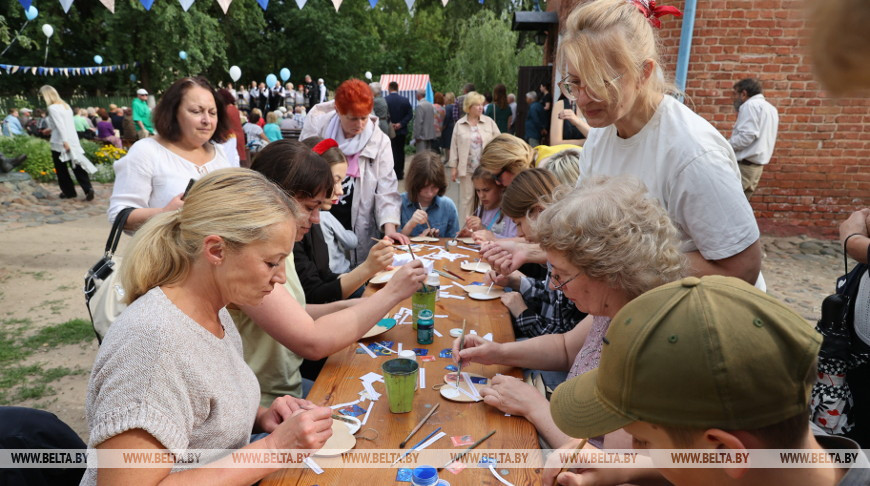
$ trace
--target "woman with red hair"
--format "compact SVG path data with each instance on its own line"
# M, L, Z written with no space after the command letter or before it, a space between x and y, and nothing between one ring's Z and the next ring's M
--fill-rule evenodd
M371 239L385 236L404 245L409 243L408 238L396 230L400 220L400 199L389 138L377 126L377 118L371 114L374 102L372 92L366 83L357 79L349 79L336 88L334 100L321 103L312 108L305 121L300 140L312 137L331 138L337 142L348 161L348 169L342 184L344 194L330 211L346 228L355 231L360 245L350 253L351 264L355 266L364 261L374 243Z

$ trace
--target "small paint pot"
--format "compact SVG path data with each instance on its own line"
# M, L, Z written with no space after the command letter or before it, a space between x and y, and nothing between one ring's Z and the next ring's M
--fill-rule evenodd
M450 336L453 337L457 338L461 336L462 334L462 329L460 328L454 328L449 331Z

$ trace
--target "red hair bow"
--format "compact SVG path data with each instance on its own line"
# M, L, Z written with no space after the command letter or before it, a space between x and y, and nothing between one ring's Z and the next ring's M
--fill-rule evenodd
M680 10L672 6L660 6L656 4L655 0L629 0L630 2L635 4L643 15L647 18L651 25L657 28L661 28L661 22L659 18L665 15L673 15L678 18L681 18L683 14Z
M323 140L315 145L312 150L319 155L323 155L326 151L332 148L338 147L338 143L333 139L329 138Z

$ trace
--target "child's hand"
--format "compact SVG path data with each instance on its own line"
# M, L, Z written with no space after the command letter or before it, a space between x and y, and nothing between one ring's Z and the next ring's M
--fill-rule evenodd
M415 223L415 225L425 225L428 221L428 216L427 212L419 209L415 211L410 219L411 222Z
M483 229L482 223L480 218L476 216L468 216L465 223L465 227L473 232L478 230Z

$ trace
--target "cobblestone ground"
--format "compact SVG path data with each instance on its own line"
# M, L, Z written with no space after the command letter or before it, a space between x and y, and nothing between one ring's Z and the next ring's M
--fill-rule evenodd
M78 197L74 199L59 199L60 191L56 183L44 184L29 181L0 182L0 232L28 227L40 226L44 224L58 224L100 214L105 214L112 188L111 184L94 183L95 201L85 201L81 189L77 187Z

